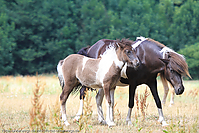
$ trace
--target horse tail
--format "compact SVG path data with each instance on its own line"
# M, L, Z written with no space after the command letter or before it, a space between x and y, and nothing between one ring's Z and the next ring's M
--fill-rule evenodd
M57 66L58 77L60 82L60 85L62 88L63 91L64 83L64 79L63 74L62 67L64 60L60 60Z

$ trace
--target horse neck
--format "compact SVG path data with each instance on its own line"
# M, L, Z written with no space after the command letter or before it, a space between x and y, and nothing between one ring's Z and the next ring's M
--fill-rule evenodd
M158 58L162 58L161 48L157 45L155 44L157 43L152 42L145 40L147 41L145 41L139 45L136 49L136 53L141 61L142 62L141 64L145 66L146 70L147 70L151 73L156 73L163 72L165 67L164 63Z
M118 51L117 51L113 48L109 48L109 49L105 51L103 55L100 56L102 57L100 62L103 62L104 64L108 64L106 63L110 64L115 63L115 66L119 68L120 69L122 69L125 63L125 62L120 60L118 57Z

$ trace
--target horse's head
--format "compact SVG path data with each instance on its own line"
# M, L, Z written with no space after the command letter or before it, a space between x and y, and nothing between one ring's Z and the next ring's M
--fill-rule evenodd
M120 60L124 61L125 62L130 66L135 68L135 69L139 67L140 63L140 62L134 50L131 45L132 43L131 41L126 39L122 39L121 41L117 41L116 43L120 50L120 54L119 56Z
M91 47L89 46L85 47L84 47L77 52L77 54L84 55L84 56L88 56L87 51L88 53L88 49Z
M167 55L166 59L161 59L165 64L165 69L164 74L165 78L169 81L174 88L176 94L179 95L183 93L184 91L184 87L182 81L182 75L188 75L191 79L191 75L190 77L188 70L188 65L187 65L183 56L173 52L168 52Z

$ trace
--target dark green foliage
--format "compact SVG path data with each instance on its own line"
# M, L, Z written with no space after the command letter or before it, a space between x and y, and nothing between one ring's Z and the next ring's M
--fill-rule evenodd
M194 58L199 55L197 52L193 59L186 50L196 47L199 41L199 2L195 0L111 0L60 0L0 0L0 71L0 75L15 74L30 74L55 72L58 61L70 54L75 53L80 49L88 45L92 45L99 40L104 38L109 39L116 39L129 38L133 40L138 36L143 36L152 38L172 48L177 51L182 49L182 54L184 54L190 67L191 75L197 75L198 68L197 64L198 58Z

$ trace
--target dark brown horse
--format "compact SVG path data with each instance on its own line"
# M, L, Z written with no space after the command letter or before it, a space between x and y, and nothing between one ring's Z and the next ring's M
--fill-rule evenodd
M126 43L122 41L117 40L116 42L109 44L109 47L106 47L106 51L102 54L100 58L97 59L86 57L82 55L78 54L74 54L70 55L63 60L60 61L57 67L58 75L61 84L63 89L60 98L61 105L62 119L67 127L69 124L66 118L66 110L65 105L68 98L68 97L74 88L75 87L80 83L85 86L91 87L94 88L103 88L103 91L105 94L107 102L107 116L106 118L108 126L114 126L115 124L113 120L114 91L116 86L116 84L119 80L121 76L120 75L121 71L125 64L126 64L131 67L137 67L137 62L139 62L137 57L131 45Z
M184 87L182 81L182 76L186 75L190 77L187 64L183 56L175 52L169 48L162 44L154 40L145 38L141 37L131 44L135 49L137 55L139 59L141 64L136 70L130 67L124 67L122 75L121 82L129 85L129 109L126 121L128 125L132 124L131 121L131 115L132 109L134 105L134 97L137 85L145 84L148 85L155 100L159 115L159 121L163 126L167 125L163 115L161 102L158 95L157 86L157 82L156 78L159 73L161 78L166 80L171 83L174 89L176 94L179 95L184 92ZM93 58L97 58L105 51L105 47L107 47L111 43L116 41L114 40L101 39L97 42L87 50L87 55ZM104 93L103 90L99 90L96 96L97 107L98 111L98 120L102 123L106 123L103 116L102 107L102 102ZM80 115L82 106L77 115ZM81 94L83 96L83 89Z

